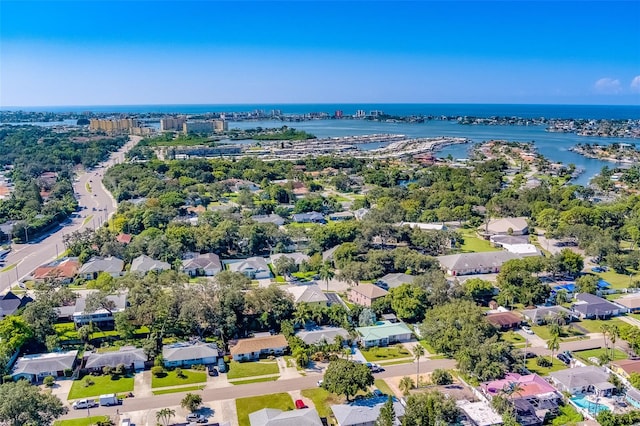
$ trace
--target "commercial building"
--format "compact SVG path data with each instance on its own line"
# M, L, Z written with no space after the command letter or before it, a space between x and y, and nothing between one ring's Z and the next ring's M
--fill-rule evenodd
M138 120L130 118L123 118L119 119L91 119L89 129L95 131L101 130L108 133L129 132L132 128L136 127L140 127Z
M180 117L165 117L160 120L160 130L164 132L165 131L179 131L183 130L183 126L186 121L186 117Z

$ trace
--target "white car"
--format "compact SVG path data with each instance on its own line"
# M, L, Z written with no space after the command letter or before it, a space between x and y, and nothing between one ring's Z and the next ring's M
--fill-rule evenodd
M319 380L317 383L317 386L320 387L322 386L323 382L323 380Z
M523 326L521 327L524 332L528 334L533 335L534 333L532 329L530 327L526 326Z
M96 407L99 405L96 401L89 399L83 399L81 400L75 401L72 405L73 409L84 409Z

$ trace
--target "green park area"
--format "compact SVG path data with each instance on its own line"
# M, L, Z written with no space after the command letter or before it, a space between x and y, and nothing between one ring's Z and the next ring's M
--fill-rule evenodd
M185 385L206 382L206 373L201 371L187 370L183 370L175 369L177 370L169 371L160 376L152 375L152 388L157 388L164 387Z
M279 409L284 411L293 410L294 406L291 396L287 393L276 393L278 394L273 394L236 399L236 406L239 424L241 426L250 426L249 418L249 414L262 409L267 408Z
M109 375L95 376L88 375L82 379L73 381L71 389L68 396L68 400L72 400L90 397L95 397L100 395L113 393L117 394L134 391L134 377L113 376Z
M279 373L278 363L269 361L249 362L241 362L231 361L228 375L228 379L238 379Z

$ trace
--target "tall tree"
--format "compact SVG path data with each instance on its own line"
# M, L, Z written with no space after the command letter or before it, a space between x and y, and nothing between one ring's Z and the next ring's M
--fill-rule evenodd
M0 420L12 426L43 425L48 425L53 423L55 419L66 413L67 409L59 398L47 392L43 392L37 387L33 386L26 381L21 380L16 382L10 382L0 385Z
M415 361L416 361L416 386L419 387L420 385L419 370L420 362L420 358L425 354L425 350L421 344L417 343L412 349L412 353Z
M167 426L172 418L175 417L176 412L172 409L168 408L164 408L156 412L156 418L158 422L160 422L165 426Z
M457 420L459 412L454 400L446 397L441 393L437 391L413 394L408 397L403 420L403 426L433 426L449 424L454 424Z
M375 426L394 426L396 419L392 396L389 396L385 404L381 407L379 415L376 421Z
M364 391L375 382L370 370L366 365L342 359L337 360L330 362L324 376L322 387L330 392L337 394L344 394L348 400L359 391Z

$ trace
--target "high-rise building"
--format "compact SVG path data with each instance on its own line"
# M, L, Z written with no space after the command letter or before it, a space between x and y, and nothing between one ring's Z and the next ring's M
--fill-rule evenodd
M343 111L341 110L336 110L334 113L334 118L341 119L339 118L343 118Z
M183 131L185 134L194 133L202 133L206 134L209 133L213 133L215 128L213 121L187 121L183 123Z
M179 131L183 130L183 125L186 121L186 117L165 117L160 120L160 131Z
M121 119L91 119L89 129L95 131L100 130L104 131L108 133L129 132L132 128L136 127L140 127L138 120L130 118L123 118Z
M364 110L357 110L355 116L355 118L362 118L366 117L366 111Z
M215 120L214 123L214 128L216 133L221 133L227 131L228 131L228 122L224 120Z

